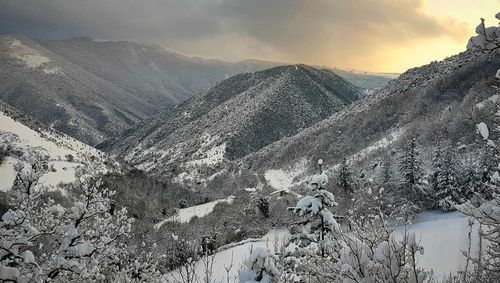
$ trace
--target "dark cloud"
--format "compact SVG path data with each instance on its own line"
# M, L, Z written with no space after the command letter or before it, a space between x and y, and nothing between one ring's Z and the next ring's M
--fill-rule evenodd
M160 43L189 52L212 56L275 57L281 59L294 58L298 61L312 61L326 51L335 52L338 58L354 55L358 52L369 52L386 44L395 45L421 39L448 36L463 40L464 25L449 20L445 21L428 16L423 11L423 0L150 0L0 0L0 34L25 34L30 36L56 38L79 36L89 36L111 39L135 39Z

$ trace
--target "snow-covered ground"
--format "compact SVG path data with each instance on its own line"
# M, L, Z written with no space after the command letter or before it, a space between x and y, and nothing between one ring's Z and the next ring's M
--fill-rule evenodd
M435 278L441 278L457 272L465 267L466 260L461 251L468 251L470 242L468 236L471 229L469 225L469 218L459 212L444 213L437 211L428 211L418 214L410 228L410 232L414 232L417 240L421 240L420 244L424 247L424 254L419 256L419 266L427 270L433 269ZM473 225L471 234L472 242L471 253L476 254L478 250L478 225ZM393 232L396 237L401 237L402 227Z
M179 210L177 214L166 219L154 225L157 230L166 222L174 222L187 223L195 216L200 217L200 218L212 212L215 206L219 203L225 202L228 203L232 203L234 199L234 196L230 196L224 199L220 199L210 202L199 205L189 207L185 208Z
M282 190L290 188L293 184L294 178L299 176L305 172L307 167L307 160L303 160L299 163L290 170L273 169L265 171L264 177L269 184L271 186L277 190Z
M455 273L464 268L466 260L461 251L469 249L469 241L468 236L470 229L469 222L469 218L458 212L446 213L435 211L427 211L418 214L410 228L409 231L415 233L417 241L420 239L420 244L424 249L424 254L419 256L418 261L419 267L434 271L433 278L440 279ZM260 239L250 239L221 248L221 250L215 254L212 279L216 282L226 282L227 275L226 269L231 266L231 261L233 268L229 271L230 282L236 282L232 280L237 277L244 261L253 249L258 248L268 248L273 252L280 251L284 244L289 239L289 232L286 230L271 230L267 235ZM477 225L473 225L472 246L471 253L477 253L478 230ZM196 263L196 271L199 277L204 275L205 269L202 261ZM396 238L401 237L402 227L400 227L393 232ZM175 272L169 276L179 276Z
M36 50L24 44L18 39L10 39L10 46L11 51L10 55L18 60L23 63L26 67L31 69L40 68L44 73L49 74L63 74L62 69L58 67L48 65L51 61L51 60Z
M245 260L255 248L268 248L271 252L276 252L282 248L283 244L288 241L289 233L287 230L271 230L270 232L260 239L249 239L236 244L228 249L217 252L214 256L209 256L207 260L210 262L213 260L212 277L212 282L217 283L228 282L227 279L229 276L229 282L240 282L237 279L239 272L242 268ZM206 268L201 260L197 262L195 267L196 273L200 278L203 278ZM167 279L175 279L171 281L176 282L175 278L179 278L179 275L176 271L167 276Z
M22 153L21 157L15 156L8 156L0 167L0 190L3 191L9 190L15 177L13 165L18 162L26 163L23 157L36 152L48 157L47 165L55 170L55 172L50 171L41 178L40 183L51 188L55 188L60 183L69 183L75 180L74 174L76 167L81 166L84 162L88 162L91 156L95 157L95 161L103 172L107 168L102 164L101 158L105 155L96 149L65 135L50 131L35 130L23 124L0 112L0 146L7 146L14 150ZM67 161L69 154L73 157L73 161Z

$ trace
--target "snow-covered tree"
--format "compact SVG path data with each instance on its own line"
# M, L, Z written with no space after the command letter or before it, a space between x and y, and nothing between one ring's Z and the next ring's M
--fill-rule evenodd
M306 196L299 201L295 207L288 208L299 216L303 217L303 221L296 223L296 233L292 233L289 243L284 253L285 276L291 274L300 278L307 278L319 276L324 279L317 280L333 280L338 274L335 264L338 258L338 235L340 228L329 208L337 205L333 194L325 189L329 179L320 168L320 174L310 177L309 184L312 195Z
M277 282L277 280L281 274L281 273L277 265L279 258L267 249L257 248L252 252L246 260L244 269L240 271L239 276L240 283L255 283L259 282L266 283Z
M492 189L491 199L478 203L470 201L464 204L457 206L458 210L472 217L479 223L481 228L480 234L482 246L481 251L477 257L469 254L467 255L471 261L475 264L475 268L471 282L497 282L500 277L500 195L499 191L500 181L500 174L495 170L490 179L487 185ZM478 130L488 145L492 147L495 151L495 157L499 166L500 164L500 154L494 141L490 139L489 129L485 123L479 123Z
M428 197L428 188L426 184L426 180L423 175L423 172L421 168L421 160L419 150L418 152L417 147L416 138L411 138L408 143L404 146L399 165L399 171L401 179L401 187L410 197L415 202L423 200Z
M452 149L448 148L445 151L438 148L434 157L433 162L434 171L433 178L433 188L434 188L438 206L444 211L448 211L455 210L454 206L461 203L465 202L465 198L462 193L462 187L459 181L459 177L457 167Z
M378 179L379 183L384 185L385 186L389 185L393 182L394 178L393 175L394 175L392 166L391 159L389 156L385 156L380 163L380 166Z
M365 190L363 206L364 212L361 218L357 213L349 214L348 219L350 230L340 235L343 241L339 265L341 266L341 277L346 283L357 282L423 282L426 276L425 272L417 266L417 254L423 253L423 249L418 243L414 234L408 232L408 225L397 228L398 223L390 226L383 211L384 199L382 189L376 190L370 187ZM401 229L395 233L395 229Z
M340 167L338 177L338 184L342 190L346 193L353 193L355 188L355 179L350 167L347 161L347 158L344 156L340 165Z
M68 207L64 207L45 195L47 190L39 181L45 170L45 160L39 155L28 158L29 169L22 163L15 164L16 177L12 188L9 192L11 209L3 215L0 224L0 281L27 282L57 281L62 282L101 281L121 278L129 281L141 280L143 274L132 273L133 268L124 265L130 248L121 241L129 236L133 219L128 218L126 208L112 210L110 198L114 193L102 187L100 178L91 177L83 166L76 173L77 179L69 190L75 195L73 204Z

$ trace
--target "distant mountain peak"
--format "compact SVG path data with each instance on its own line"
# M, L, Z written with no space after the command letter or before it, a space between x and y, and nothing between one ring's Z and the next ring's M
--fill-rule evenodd
M359 89L330 71L321 70L301 64L276 67L256 72L236 75L217 84L203 93L183 103L171 111L144 122L115 140L102 145L105 149L110 150L140 168L156 174L169 174L173 172L191 171L196 168L207 166L212 170L216 167L224 166L226 160L236 160L284 137L292 135L304 128L329 116L359 98L362 94Z

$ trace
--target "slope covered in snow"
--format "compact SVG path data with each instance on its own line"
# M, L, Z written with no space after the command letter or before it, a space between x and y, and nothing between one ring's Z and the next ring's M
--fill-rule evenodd
M264 172L270 169L289 168L305 159L311 162L321 157L329 164L339 164L344 155L366 170L383 155L398 149L412 137L416 137L418 145L429 148L438 142L467 145L476 142L475 125L482 121L491 122L493 116L483 107L476 107L479 101L484 101L499 92L500 83L494 76L500 65L500 56L493 54L477 54L470 52L465 52L445 60L409 70L390 82L386 86L369 96L364 97L326 119L311 126L290 137L285 137L243 158L241 167L254 171Z
M193 58L167 51L161 47L150 44L127 41L105 41L88 38L77 38L65 40L46 40L29 38L25 36L10 35L0 37L0 99L52 127L89 144L93 145L128 128L139 121L172 107L195 95L219 81L236 74L265 69L269 64L248 62L230 63L222 61Z
M106 166L102 163L105 157L103 153L71 137L56 132L36 121L20 113L4 104L0 104L0 147L5 155L4 159L0 166L0 190L4 191L10 189L15 176L14 173L14 164L19 162L26 163L28 158L36 153L41 155L47 158L48 173L43 176L41 180L43 184L55 188L60 182L67 183L73 181L75 178L74 174L75 168L89 162L97 163L104 171Z
M223 167L226 160L236 160L284 137L292 135L340 110L361 96L360 89L331 72L317 69L303 65L282 66L258 72L239 75L230 78L209 89L204 93L157 117L141 123L121 136L102 144L102 148L108 150L144 170L156 175L165 176L173 172L177 175L185 171L198 171L209 175Z

